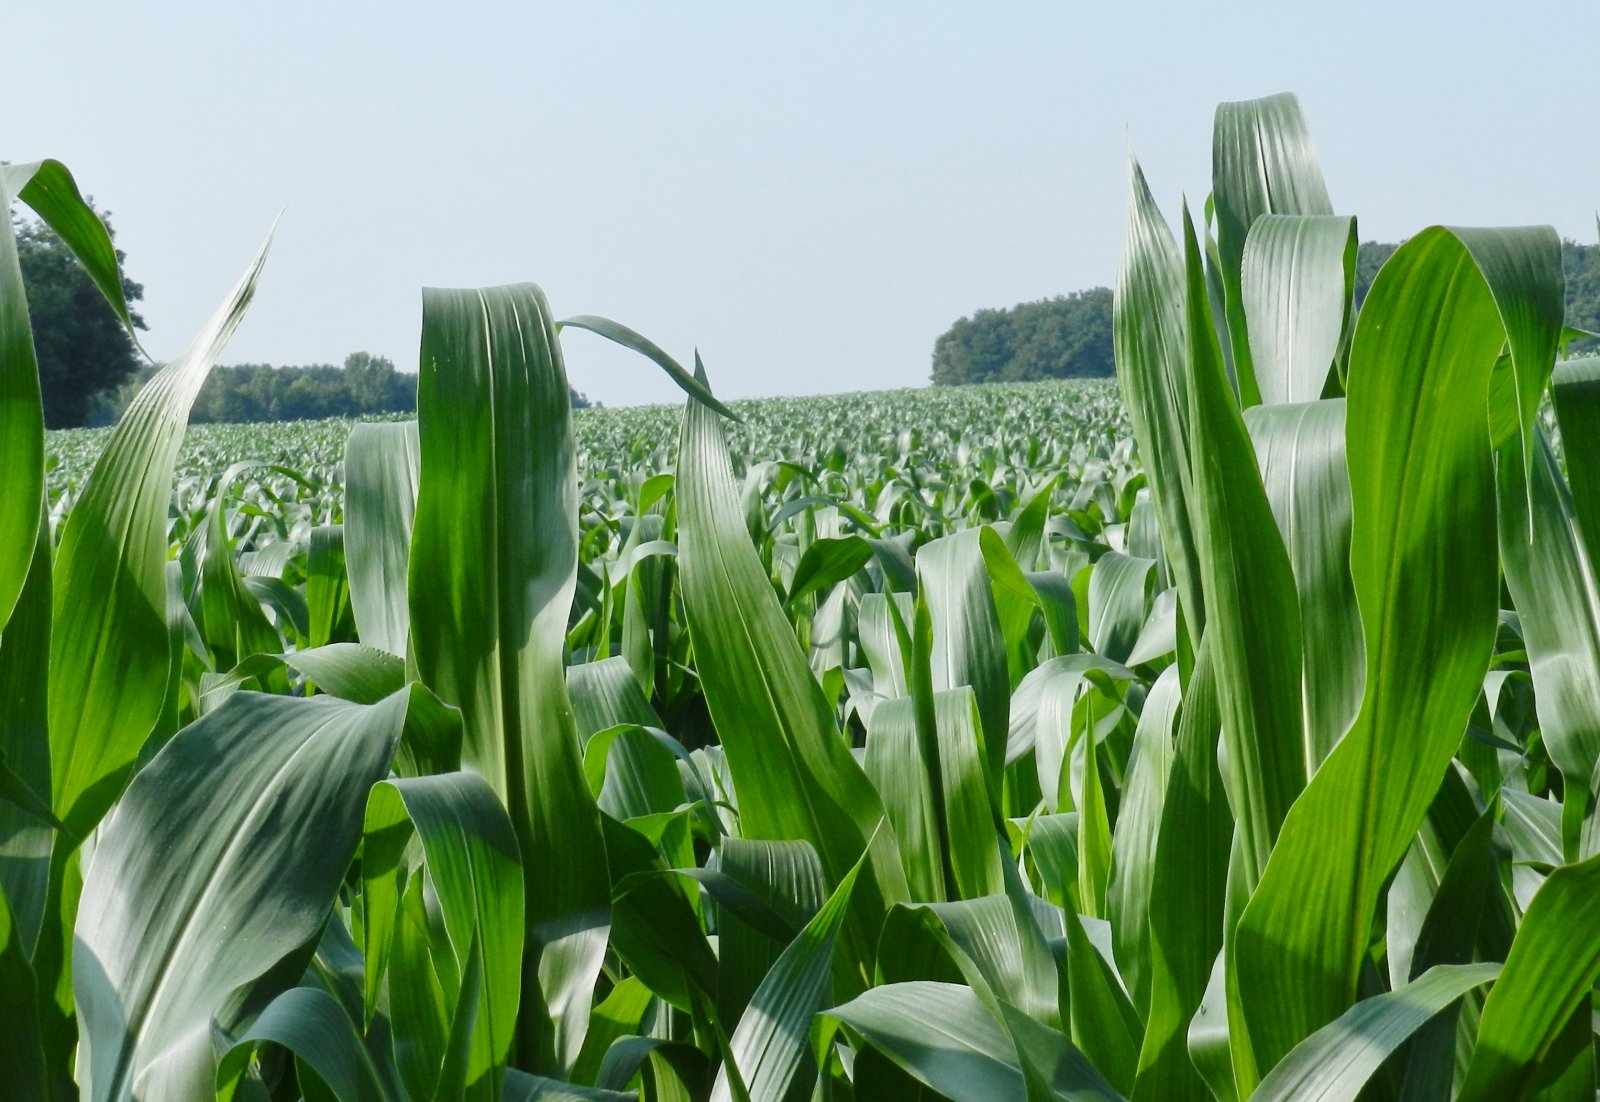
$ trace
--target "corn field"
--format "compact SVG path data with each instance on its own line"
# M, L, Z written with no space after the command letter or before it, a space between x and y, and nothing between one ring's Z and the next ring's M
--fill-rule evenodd
M424 291L416 421L185 428L190 404L254 296L265 247L188 350L153 377L112 431L47 435L11 220L0 229L0 1098L65 1102L548 1100L1421 1100L1595 1100L1600 900L1600 589L1587 544L1600 544L1600 359L1567 359L1560 242L1552 228L1423 229L1387 261L1358 311L1352 299L1358 223L1335 213L1296 100L1284 95L1217 108L1211 196L1170 224L1131 162L1125 245L1115 287L1116 388L1093 382L722 404L697 354L690 369L631 329L597 316L557 317L536 285ZM128 322L112 243L63 165L0 165L0 192L52 225ZM633 348L686 391L685 408L570 412L562 346L601 338Z

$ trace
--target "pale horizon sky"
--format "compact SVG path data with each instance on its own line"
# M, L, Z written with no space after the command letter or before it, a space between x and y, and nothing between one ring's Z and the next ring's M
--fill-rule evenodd
M1301 98L1337 211L1358 215L1362 239L1397 240L1431 224L1552 224L1565 237L1594 242L1600 178L1591 64L1600 4L1567 0L1528 6L1394 2L1307 6L1279 1L1205 4L955 3L224 4L200 3L29 5L8 13L10 94L0 112L0 160L62 159L112 218L130 277L145 284L146 347L159 358L176 355L230 287L280 210L285 210L255 304L220 362L333 363L362 348L416 370L421 286L482 286L530 279L543 285L557 315L601 313L641 331L686 363L698 344L718 395L735 398L926 385L934 339L960 315L1110 283L1121 244L1127 150L1136 152L1170 221L1184 192L1198 208L1209 185L1211 118L1216 102L1294 90ZM563 339L573 385L609 406L681 399L659 369L586 333Z

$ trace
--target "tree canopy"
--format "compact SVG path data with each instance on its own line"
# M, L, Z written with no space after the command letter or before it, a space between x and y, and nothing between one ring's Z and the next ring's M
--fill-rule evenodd
M1112 340L1111 291L1100 287L1002 309L982 309L957 321L935 341L932 360L932 381L937 385L1085 377L1111 377L1115 370ZM1568 323L1591 332L1600 332L1600 246L1563 241L1563 258L1567 281ZM1354 299L1361 304L1380 267L1399 246L1371 241L1359 245L1354 283ZM1570 352L1600 350L1600 342L1574 342Z
M120 319L68 247L54 231L40 221L19 220L15 223L18 257L26 292L40 377L45 423L50 429L84 425L100 400L136 375L144 361ZM142 300L143 286L123 276L123 293L130 304ZM131 314L136 328L146 328L137 312ZM99 212L110 232L109 214ZM120 249L116 253L119 265L126 259Z

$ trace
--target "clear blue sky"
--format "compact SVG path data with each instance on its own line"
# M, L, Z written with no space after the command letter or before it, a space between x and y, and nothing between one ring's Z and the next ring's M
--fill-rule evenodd
M1553 223L1562 234L1592 242L1600 182L1594 67L1600 8L1593 0L1499 3L815 3L212 3L24 5L9 11L0 158L60 157L113 217L131 276L146 285L147 346L159 357L176 354L231 284L280 208L287 207L255 307L222 362L324 363L365 348L415 370L422 286L475 286L530 279L543 285L558 314L599 312L636 327L684 359L699 345L717 392L731 397L924 385L934 338L959 315L1110 282L1120 246L1127 148L1138 153L1169 218L1185 190L1197 204L1208 188L1210 121L1215 102L1293 89L1305 108L1337 210L1358 215L1363 238L1396 239L1429 224ZM577 332L565 340L573 383L609 405L678 399L658 370Z

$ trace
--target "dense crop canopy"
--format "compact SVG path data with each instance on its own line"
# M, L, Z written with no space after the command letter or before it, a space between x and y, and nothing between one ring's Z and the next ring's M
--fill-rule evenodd
M260 256L186 354L157 374L114 430L44 434L21 275L0 227L0 961L0 1097L33 1100L839 1100L1594 1099L1596 982L1600 969L1600 599L1600 362L1564 361L1560 242L1548 228L1422 230L1397 250L1355 308L1355 218L1336 213L1292 95L1219 107L1206 216L1169 225L1136 161L1113 315L1120 389L1091 381L722 404L697 356L692 371L632 329L589 314L560 321L535 285L425 293L417 421L184 428L190 402L253 296ZM599 336L632 348L679 383L686 407L570 411L562 343ZM56 225L124 317L113 253L64 168L0 166L0 189Z

